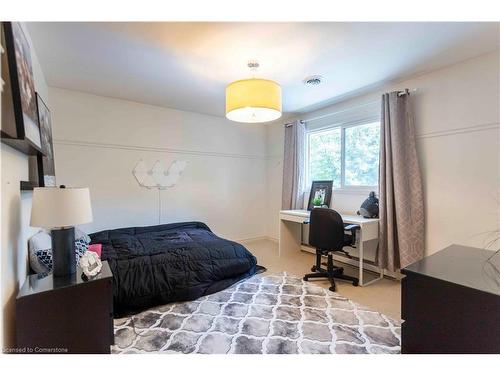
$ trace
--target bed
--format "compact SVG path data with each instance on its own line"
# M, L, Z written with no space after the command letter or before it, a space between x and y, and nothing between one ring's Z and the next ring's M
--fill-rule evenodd
M178 301L187 301L220 291L243 279L248 277L263 269L257 265L257 260L245 247L238 243L220 238L214 234L206 224L199 222L186 222L144 227L135 227L101 231L90 235L92 244L102 243L102 259L108 261L114 277L113 282L114 316L119 317L140 311L150 307Z

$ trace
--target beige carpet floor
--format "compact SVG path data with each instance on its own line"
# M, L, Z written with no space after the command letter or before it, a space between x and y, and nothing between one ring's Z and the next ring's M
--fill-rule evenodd
M337 293L353 301L371 308L399 320L401 311L401 285L399 281L391 279L384 279L364 287L355 287L351 284L340 280L337 281ZM311 267L315 261L315 255L303 251L296 253L289 254L279 257L278 246L276 242L268 240L257 240L243 243L258 259L258 264L267 268L267 273L277 273L286 272L292 275L301 276L310 272ZM346 274L357 276L357 269L348 265L341 264L337 262L337 265L343 266ZM319 286L326 288L330 286L328 280L318 279L314 280L309 280ZM374 276L367 271L364 277L369 278Z

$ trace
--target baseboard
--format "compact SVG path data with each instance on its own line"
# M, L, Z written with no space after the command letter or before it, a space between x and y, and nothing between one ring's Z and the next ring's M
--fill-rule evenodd
M333 254L333 259L345 264L351 265L355 267L359 267L359 262L357 258L355 259L350 259L346 257L341 255ZM373 272L378 274L379 270L378 266L369 261L365 260L363 267L365 270ZM397 280L401 280L402 276L400 272L395 272L389 271L385 269L384 272L384 277L388 277ZM301 250L310 253L314 254L316 253L315 249L307 245L303 244L301 246Z
M246 243L255 241L264 240L268 240L273 242L278 243L278 239L273 237L267 236L263 235L265 236L260 236L245 238L243 238L235 240L234 241L242 243Z
M257 236L253 237L248 237L236 239L234 241L242 243L252 242L254 241L265 240L268 238L265 236Z
M258 241L265 240L274 242L279 244L279 239L271 236L263 236L249 237L245 238L235 239L234 242L245 243L249 243L254 241ZM342 263L348 264L357 267L359 264L357 259L350 259L345 257L341 255L333 254L334 259ZM384 277L391 278L397 280L401 280L402 276L400 272L392 272L384 269ZM364 265L364 269L378 274L379 270L377 266L368 261L368 262L365 261ZM302 244L300 250L315 254L315 249L307 245Z
M278 243L279 243L279 239L275 237L270 236L266 236L266 239L273 242Z

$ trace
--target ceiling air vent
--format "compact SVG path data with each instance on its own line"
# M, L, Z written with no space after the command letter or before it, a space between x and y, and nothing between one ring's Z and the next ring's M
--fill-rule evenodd
M303 82L304 84L310 86L316 86L322 83L323 81L323 77L319 75L315 75L307 77L303 80Z

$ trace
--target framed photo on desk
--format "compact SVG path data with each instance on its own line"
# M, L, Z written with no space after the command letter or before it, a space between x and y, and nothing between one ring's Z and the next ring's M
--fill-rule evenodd
M310 211L315 207L321 207L325 206L330 207L330 203L332 194L333 181L323 180L325 181L313 181L312 184L309 199L307 210Z

